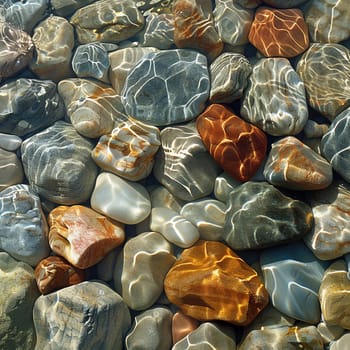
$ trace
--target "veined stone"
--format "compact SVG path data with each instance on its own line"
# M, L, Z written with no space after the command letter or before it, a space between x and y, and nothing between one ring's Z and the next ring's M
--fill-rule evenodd
M129 327L131 322L129 310L121 297L105 284L94 281L87 281L60 290L38 298L34 305L33 316L37 340L36 349L48 349L48 347L65 350L75 350L82 349L91 350L95 349L114 350L122 350L123 346L122 341Z
M42 259L48 256L50 251L48 241L48 228L44 214L42 210L40 200L37 194L33 192L29 186L24 184L11 186L0 192L0 249L7 252L16 259L34 266Z
M76 204L84 202L90 197L94 185L98 170L94 162L91 158L90 154L93 147L93 143L79 135L72 125L62 121L58 121L54 125L35 135L25 140L22 144L21 151L24 170L30 184L38 194L55 203L67 205Z
M70 21L75 27L79 42L82 44L90 43L96 41L116 43L134 36L137 32L141 30L144 24L144 18L133 1L125 0L100 0L81 8L76 11L71 18Z
M181 200L177 198L171 193L163 186L159 185L151 188L148 188L149 194L150 192L150 197L152 208L159 207L163 207L174 210L175 211L179 213L180 213L181 209L186 202Z
M146 55L132 68L127 77L122 93L122 99L126 112L131 116L143 122L159 126L166 125L188 121L193 119L204 109L205 103L209 96L210 84L206 56L192 50L178 49L176 50L164 50Z
M80 8L89 4L95 1L96 0L51 0L51 5L55 13L60 16L65 17L70 15Z
M49 256L39 262L35 269L35 275L36 281L39 291L43 294L47 294L59 289L61 289L72 285L77 284L85 280L85 274L84 270L81 270L68 263L66 260L59 256Z
M98 166L103 169L111 172L128 180L137 181L147 177L151 173L154 162L154 157L160 145L160 133L158 128L133 120L130 117L127 121L120 123L108 134L103 136L99 139L98 143L92 152L92 157Z
M122 253L118 255L114 273L114 285L116 290L122 295L123 299L132 310L145 310L154 304L160 296L163 290L163 284L165 276L169 269L174 263L176 259L171 245L160 233L154 232L144 232L128 240L125 244Z
M266 58L260 60L253 66L253 70L250 76L248 87L245 91L240 113L243 118L257 126L269 134L274 136L293 135L297 134L301 132L308 119L308 112L304 84L287 59L283 58Z
M304 83L308 102L312 108L319 112L324 116L331 121L341 112L350 105L350 51L345 46L338 44L331 44L314 43L310 47L302 56L297 65L297 72Z
M41 79L49 79L57 82L60 80L74 76L71 66L72 51L74 46L74 32L73 27L64 17L52 16L46 19L36 26L33 37L33 41L35 48L36 55L30 64L30 69Z
M199 325L199 321L194 319L194 318L187 316L180 311L178 311L173 315L172 322L172 336L173 344L177 343L179 341L188 335L196 329L197 329Z
M0 133L0 148L7 151L12 152L10 151L15 151L21 146L22 140L21 138L17 136L12 134L8 134Z
M64 117L64 106L62 101L57 92L56 85L54 82L46 80L47 81L21 78L16 80L8 82L0 87L0 132L10 133L19 136L24 136L45 128L51 125L56 121Z
M48 218L48 222L50 227L49 234L49 243L53 252L63 257L74 266L81 269L86 269L96 264L100 261L112 250L123 243L125 238L124 225L109 219L87 207L76 205L71 207L61 206L57 207L50 212Z
M7 151L0 148L0 191L12 185L18 184L22 182L24 176L23 169L21 162L17 157L16 153Z
M310 0L261 0L266 4L274 7L281 8L290 8L298 6L303 3Z

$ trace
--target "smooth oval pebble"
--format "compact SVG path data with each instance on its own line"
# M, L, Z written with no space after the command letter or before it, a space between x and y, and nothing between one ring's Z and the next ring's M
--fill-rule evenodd
M0 148L0 191L12 185L23 183L22 182L24 176L23 169L21 162L14 152L9 152Z
M21 146L22 140L21 138L17 136L12 134L8 134L0 133L0 148L7 151L15 151Z

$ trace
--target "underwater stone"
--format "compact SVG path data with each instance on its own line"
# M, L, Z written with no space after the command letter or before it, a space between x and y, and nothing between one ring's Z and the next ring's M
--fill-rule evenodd
M265 4L279 8L290 8L298 6L301 4L305 3L307 1L311 1L309 0L262 0Z
M9 152L0 148L0 170L1 168L0 177L0 191L12 185L18 184L22 183L24 177L23 168L20 160L14 152Z
M2 149L11 152L11 151L15 151L21 146L22 140L21 138L15 135L11 134L0 133L0 149Z
M194 318L187 316L180 311L178 311L173 315L172 322L172 334L173 344L177 343L177 342L185 337L195 330L200 325L199 321L194 319Z
M95 2L95 0L51 0L51 5L54 11L57 15L65 17L70 15L74 12L80 8L89 4L93 2Z

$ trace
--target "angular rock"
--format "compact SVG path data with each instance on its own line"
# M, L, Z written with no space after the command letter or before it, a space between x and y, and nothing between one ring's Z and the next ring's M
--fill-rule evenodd
M136 310L145 310L154 304L160 296L163 290L163 284L165 276L169 269L174 263L176 259L172 252L172 247L168 241L159 233L155 232L145 232L128 240L125 244L122 253L118 255L117 262L114 273L114 285L116 290L122 295L124 300L131 309Z
M190 201L204 197L210 194L213 190L215 179L219 172L219 168L214 160L207 151L202 141L195 128L191 123L186 125L169 127L165 128L161 131L161 147L156 155L156 159L153 171L157 180L175 196L182 200Z
M239 181L247 181L253 176L260 166L265 158L267 145L267 139L265 134L257 127L246 122L234 114L234 112L223 105L217 104L211 104L196 120L196 126L203 142L211 155L224 171Z
M151 211L151 205L148 192L141 184L128 181L110 173L102 172L97 178L95 186L91 198L91 206L94 210L122 223L133 225L142 221L148 217Z
M38 196L28 185L22 184L11 186L0 192L0 249L7 252L16 259L34 266L42 259L48 256L50 251L47 236L48 228L44 214L41 208L40 200Z
M46 349L48 345L52 348L72 350L83 349L90 350L95 349L112 350L122 350L122 340L131 323L129 310L121 297L105 284L94 281L89 281L71 286L38 298L34 306L33 316L37 339L36 349Z
M120 123L108 134L103 136L99 139L98 143L92 152L92 157L98 166L103 169L111 172L128 180L137 181L147 177L151 173L154 162L154 157L160 145L160 133L158 128L133 120L130 117L127 121Z
M45 128L51 125L56 121L64 117L64 106L62 101L57 92L56 85L53 81L43 80L21 78L7 83L0 87L0 132L8 133L20 136L25 136Z
M65 17L70 15L80 8L89 4L93 2L95 2L95 0L51 0L51 5L55 13L60 16Z
M309 48L302 56L297 65L297 72L305 85L308 103L313 108L331 121L341 112L350 105L350 51L346 47L339 44L331 44L313 43Z
M70 19L70 21L75 27L78 39L81 44L87 44L95 41L115 43L125 40L133 36L139 31L141 30L144 24L144 18L133 1L125 0L99 0L77 10Z
M220 320L243 326L248 325L268 303L268 295L262 282L255 271L224 244L216 241L199 241L192 247L184 250L176 262L169 271L164 282L165 292L169 300L180 308L183 313L201 321Z
M18 158L14 152L9 152L0 148L0 191L12 185L23 183L22 182L24 176L23 169L21 162Z
M74 76L71 66L72 51L74 46L74 31L73 27L65 18L56 16L50 16L35 27L33 39L36 54L30 64L30 69L41 79L49 79L57 82L60 80Z
M313 217L311 209L308 205L301 201L292 199L283 194L275 187L265 182L255 182L249 181L237 187L230 192L223 237L227 244L234 249L240 250L249 249L258 249L283 243L293 241L299 239L309 233L313 225Z
M0 349L14 349L33 350L35 343L35 334L33 324L32 313L33 305L39 294L35 284L34 271L28 264L17 261L4 252L0 252L0 278L1 282L0 287Z
M9 134L0 133L0 148L7 151L12 152L10 151L15 151L21 146L22 140L21 138L15 135Z
M143 122L158 126L166 125L188 121L194 119L204 108L204 104L209 96L210 84L206 56L192 50L178 49L176 50L164 50L146 55L132 68L127 77L122 93L122 99L126 112L131 116Z
M177 343L177 342L185 337L195 330L199 325L199 321L194 319L194 318L187 316L180 311L178 311L173 315L172 322L172 338L173 344Z
M245 91L240 113L243 118L257 126L267 133L274 136L295 135L301 132L308 119L308 112L304 84L287 59L283 58L268 58L259 60L253 67L253 70L250 76L248 87Z
M30 184L38 194L55 203L67 205L82 203L90 197L95 181L97 174L97 168L94 162L90 157L90 153L93 147L92 143L78 134L72 125L62 121L58 121L51 127L25 140L21 146L22 159L24 170Z
M159 185L152 188L148 188L150 195L151 204L152 208L159 207L164 207L175 211L179 213L180 213L182 207L185 203L185 202L177 198L171 193L163 186Z

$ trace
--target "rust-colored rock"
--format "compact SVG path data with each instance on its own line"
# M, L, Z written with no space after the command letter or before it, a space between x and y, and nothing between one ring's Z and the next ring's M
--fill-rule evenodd
M219 104L211 104L197 119L196 126L204 144L215 161L230 175L239 181L247 181L254 175L265 158L267 145L267 139L265 133L257 127L244 121L233 113L229 108Z
M79 205L69 206L60 206L52 210L48 217L48 222L50 227L49 236L49 243L52 250L57 254L63 257L76 267L84 269L96 264L100 261L112 250L124 242L125 236L123 225L102 215L87 207Z
M47 294L53 291L57 290L73 285L77 284L85 280L85 271L80 269L76 268L67 262L66 260L59 256L50 256L44 259L39 262L35 269L35 276L37 284L39 291L43 294Z
M264 307L268 304L269 297L263 283L255 271L229 248L223 243L216 241L205 241L201 240L190 248L184 250L178 260L169 271L164 281L165 292L170 302L178 306L184 314L201 321L220 320L229 322L236 325L243 326L250 324Z
M252 24L248 38L251 44L255 46L265 57L285 57L287 58L294 57L304 52L309 46L309 41L308 28L300 9L278 9L262 7L256 11L255 18Z
M187 316L180 311L174 314L172 320L172 336L173 344L177 343L177 342L185 337L199 326L199 321L191 317Z

